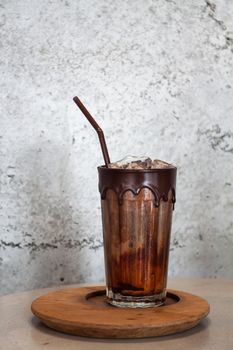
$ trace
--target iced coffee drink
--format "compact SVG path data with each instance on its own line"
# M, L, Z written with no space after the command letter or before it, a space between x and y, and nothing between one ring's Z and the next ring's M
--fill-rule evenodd
M98 168L99 176L99 187L101 198L105 262L107 297L108 302L116 306L125 307L148 307L161 305L165 302L168 265L170 236L173 210L175 201L176 167L172 165L159 160L153 160L149 159L111 163L109 167L103 166Z

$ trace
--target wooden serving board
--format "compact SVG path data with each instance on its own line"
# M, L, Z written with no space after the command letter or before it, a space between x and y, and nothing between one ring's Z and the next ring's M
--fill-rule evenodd
M209 311L209 305L207 301L200 297L185 292L173 290L168 290L166 302L164 306L143 309L141 308L118 308L110 305L106 302L105 291L102 286L91 286L93 287L69 288L49 293L34 300L31 307L33 313L46 325L51 328L61 332L82 336L100 338L140 338L160 336L176 333L192 328L208 315Z

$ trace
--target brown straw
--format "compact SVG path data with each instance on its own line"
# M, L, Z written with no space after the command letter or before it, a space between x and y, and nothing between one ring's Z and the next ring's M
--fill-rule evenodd
M85 107L77 96L76 95L73 99L73 100L82 112L93 127L96 131L98 135L101 147L104 160L107 169L110 162L110 160L107 147L105 140L104 134L102 130L94 119Z

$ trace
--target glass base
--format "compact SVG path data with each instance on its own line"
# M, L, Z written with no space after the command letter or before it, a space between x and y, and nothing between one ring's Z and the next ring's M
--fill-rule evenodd
M112 305L117 307L128 308L142 308L157 307L162 305L165 303L166 295L166 291L163 292L159 294L149 295L151 296L126 296L119 293L114 293L110 290L107 289L107 302Z

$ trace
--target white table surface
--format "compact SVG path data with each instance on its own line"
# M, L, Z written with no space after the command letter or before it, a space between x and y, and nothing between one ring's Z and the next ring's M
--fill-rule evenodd
M60 349L71 350L75 349L98 350L103 350L108 349L113 350L135 350L139 349L148 350L156 349L165 350L186 349L225 350L233 350L233 280L225 279L169 279L168 288L178 289L202 296L209 301L211 310L209 316L193 329L179 334L155 338L123 340L94 339L62 334L52 330L43 325L36 317L32 315L30 308L31 302L37 297L50 291L58 289L57 287L7 295L0 297L0 348L4 350L15 350Z

